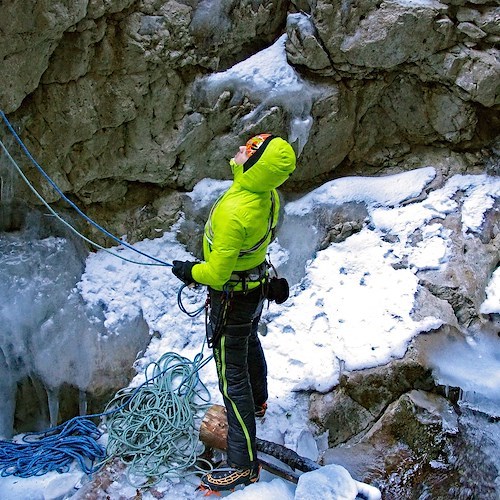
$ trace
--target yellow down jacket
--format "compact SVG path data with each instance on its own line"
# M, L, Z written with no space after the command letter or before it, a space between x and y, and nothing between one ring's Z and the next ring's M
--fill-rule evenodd
M230 163L234 177L234 181L230 188L214 203L205 227L203 241L204 261L191 268L194 281L222 291L234 272L252 269L264 263L268 246L272 238L272 229L277 226L279 210L279 199L276 188L283 184L295 168L296 160L295 154L289 143L279 137L274 137L265 145L263 144L255 154L259 158L250 167L245 169L252 157L243 165L239 165L232 159ZM257 287L259 283L249 283L248 288Z

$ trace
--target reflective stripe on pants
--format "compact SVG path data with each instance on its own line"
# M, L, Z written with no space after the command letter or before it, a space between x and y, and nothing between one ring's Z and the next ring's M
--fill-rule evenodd
M227 320L220 337L214 348L214 353L219 381L219 386L226 407L228 423L228 443L227 452L229 465L246 467L256 460L255 433L255 404L259 405L267 401L267 368L264 355L257 332L263 300L259 289L245 294L233 294L227 314ZM220 304L220 292L211 290L211 319L216 318Z

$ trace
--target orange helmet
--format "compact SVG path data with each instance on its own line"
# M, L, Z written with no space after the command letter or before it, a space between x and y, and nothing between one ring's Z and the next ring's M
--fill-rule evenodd
M249 139L246 143L246 153L248 157L251 157L259 148L266 139L272 135L270 134L259 134Z

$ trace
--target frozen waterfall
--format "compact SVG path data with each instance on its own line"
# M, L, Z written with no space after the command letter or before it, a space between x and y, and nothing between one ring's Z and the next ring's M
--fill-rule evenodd
M131 366L138 351L145 348L149 339L149 331L142 318L120 326L119 330L110 334L104 326L102 307L85 305L75 286L84 271L87 252L77 241L65 234L60 225L47 215L17 207L14 224L12 213L8 214L4 204L3 226L0 232L0 293L3 299L0 305L0 386L3 402L0 411L0 437L10 437L14 431L41 430L58 423L60 399L69 392L76 393L72 406L83 413L86 407L85 394L90 385L100 391L112 384L117 388L127 384ZM96 373L100 374L102 380L96 380ZM65 394L61 394L61 388L65 388Z

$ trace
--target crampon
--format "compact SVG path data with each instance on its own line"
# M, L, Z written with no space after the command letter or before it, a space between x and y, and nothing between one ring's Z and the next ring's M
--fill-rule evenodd
M201 483L196 490L204 491L206 496L217 494L220 496L220 491L234 491L235 488L240 485L245 486L256 482L259 480L260 472L260 465L257 462L249 467L241 469L235 467L227 466L219 467L206 474L202 478Z

